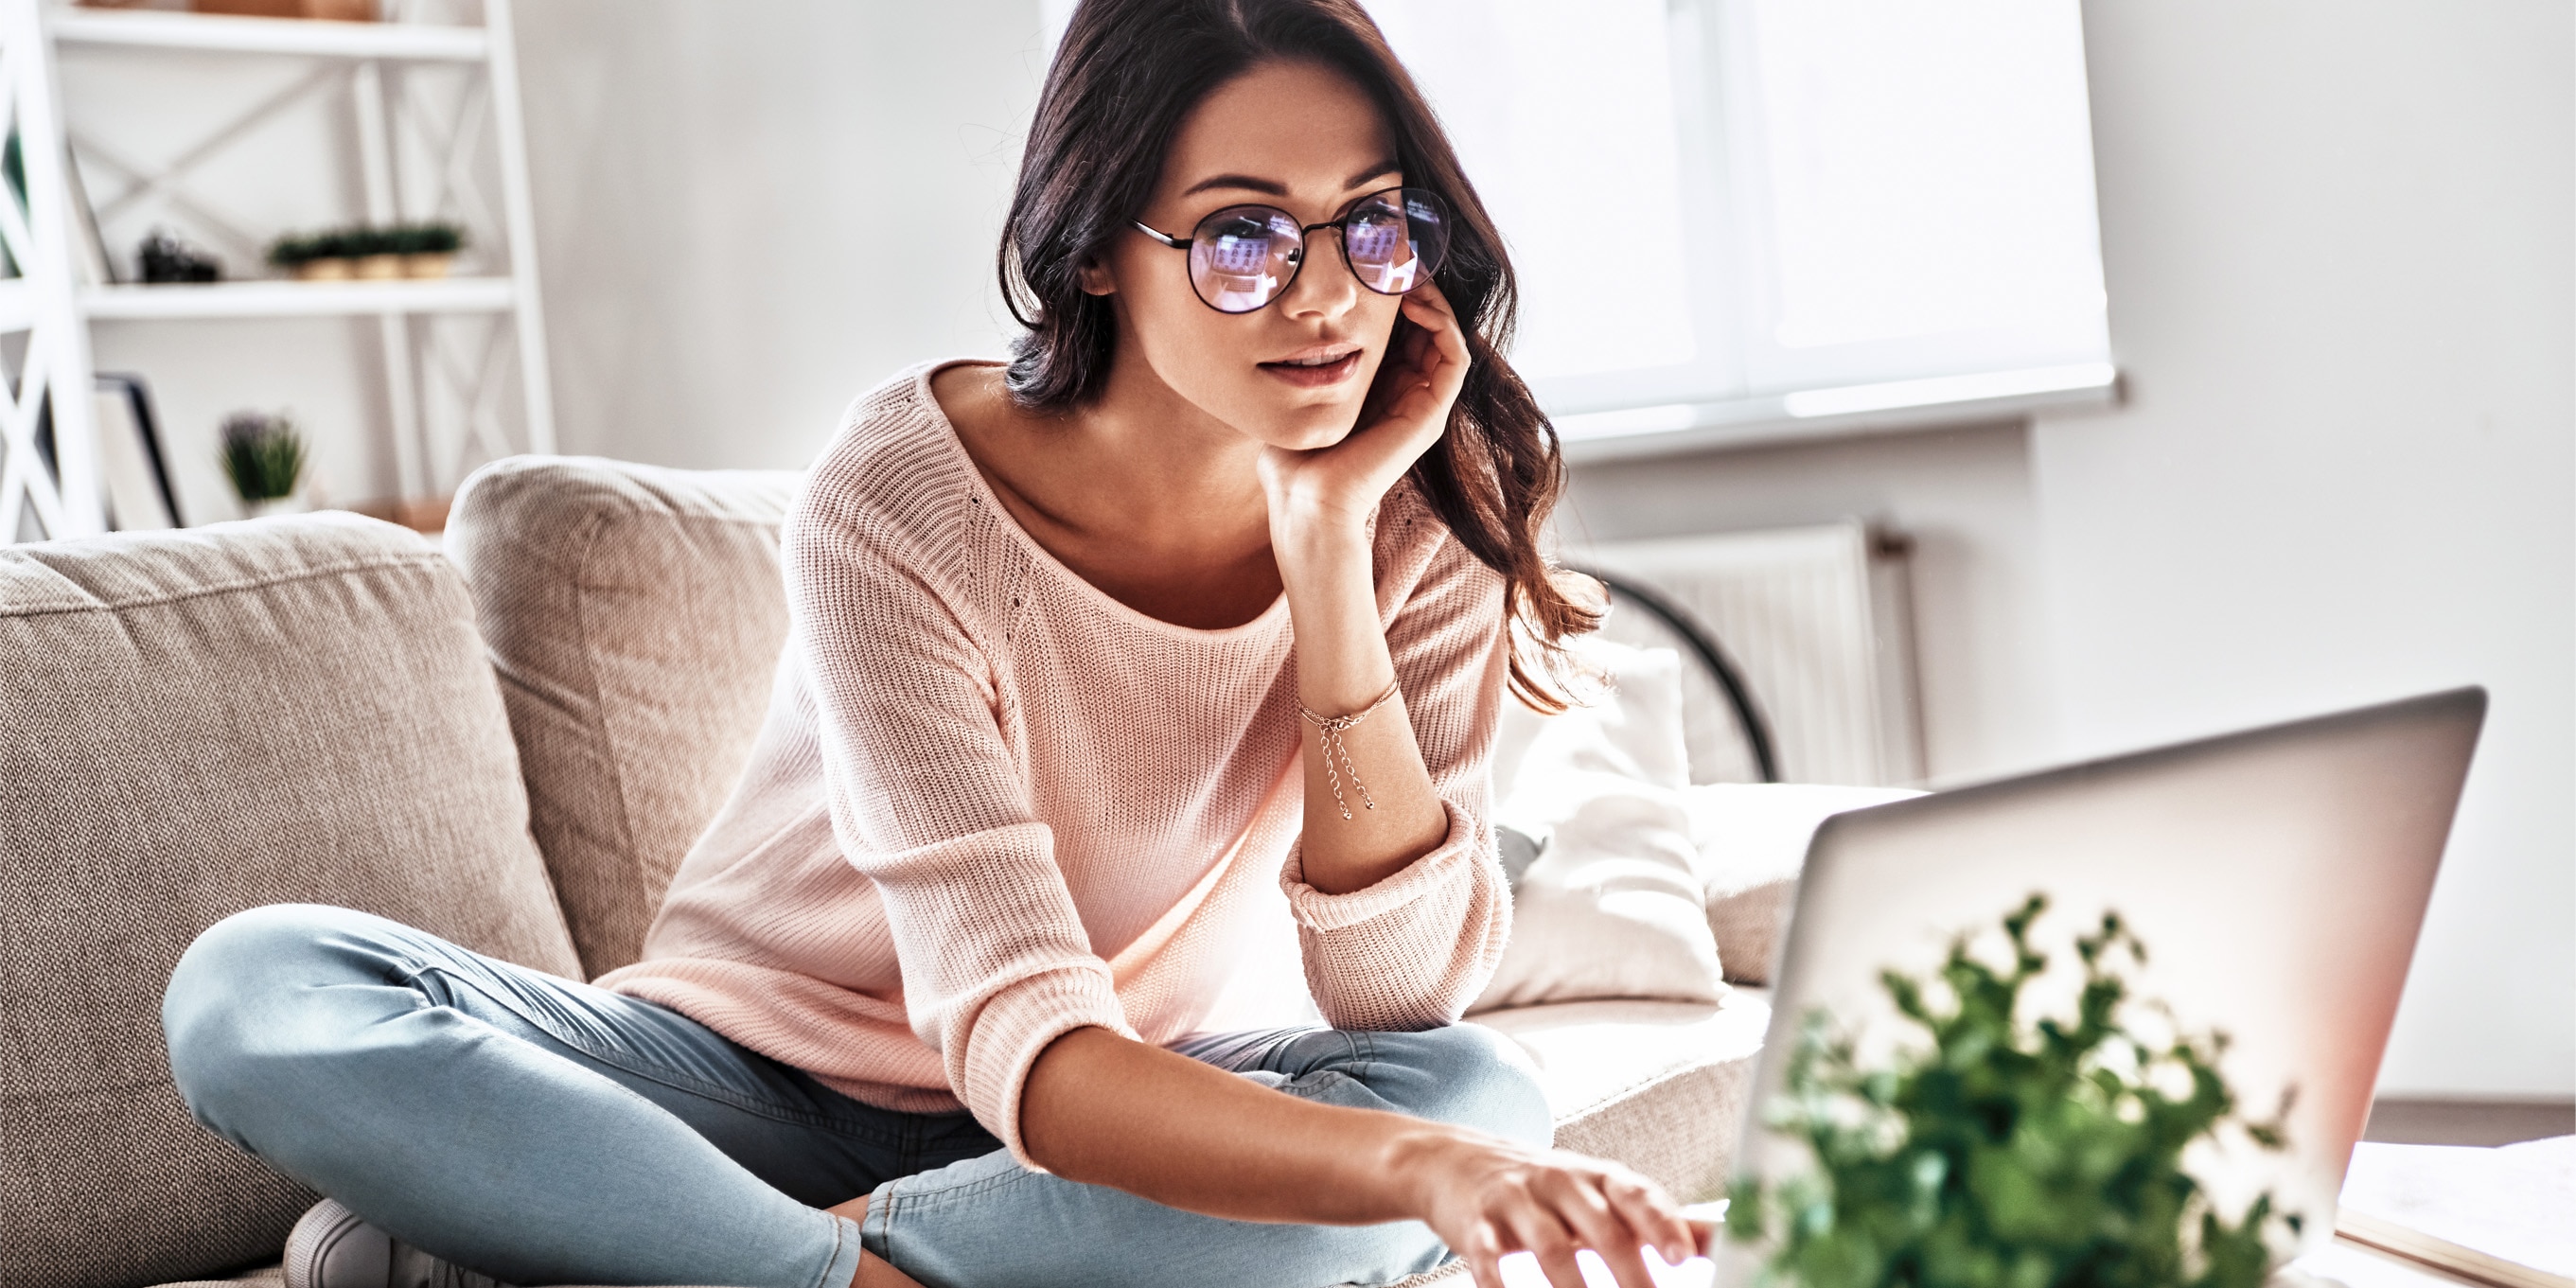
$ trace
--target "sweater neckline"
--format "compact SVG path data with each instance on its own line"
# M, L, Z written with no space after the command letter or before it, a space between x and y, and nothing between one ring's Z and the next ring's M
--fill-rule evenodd
M915 400L932 423L934 434L964 476L973 499L1039 565L1046 568L1104 611L1137 626L1187 640L1223 642L1265 632L1286 616L1289 603L1284 589L1258 616L1232 627L1197 629L1146 614L1108 594L1057 557L1022 526L990 486L931 390L931 378L940 370L959 365L1003 366L1002 362L989 358L955 357L925 363L916 368L913 379Z

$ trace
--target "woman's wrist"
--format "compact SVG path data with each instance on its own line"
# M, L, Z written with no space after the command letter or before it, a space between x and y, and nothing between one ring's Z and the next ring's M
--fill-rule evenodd
M1381 694L1395 677L1378 615L1372 553L1365 530L1353 525L1318 525L1274 535L1274 550L1298 642L1298 681L1300 703L1330 717L1348 714Z
M1299 616L1301 636L1323 623L1311 619L1321 612L1360 608L1373 621L1375 615L1373 554L1365 521L1316 516L1306 521L1273 521L1272 549L1291 608Z
M1366 556L1369 546L1368 513L1317 504L1293 502L1273 508L1270 525L1273 549L1284 578L1294 576L1297 569L1342 564L1355 555Z
M1486 1143L1458 1127L1423 1120L1388 1135L1380 1144L1367 1172L1388 1187L1381 1200L1411 1219L1428 1219L1439 1205L1440 1197L1455 1184L1455 1175L1463 1155L1478 1151Z

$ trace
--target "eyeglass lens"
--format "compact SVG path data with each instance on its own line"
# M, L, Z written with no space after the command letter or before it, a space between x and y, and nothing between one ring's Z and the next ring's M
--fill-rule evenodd
M1193 287L1204 302L1226 313L1249 312L1274 300L1294 277L1304 254L1304 230L1289 213L1262 204L1221 208L1198 223L1190 245L1190 273ZM1415 288L1439 268L1450 224L1438 196L1425 189L1399 188L1368 195L1338 221L1343 262L1363 285L1380 294L1400 295Z

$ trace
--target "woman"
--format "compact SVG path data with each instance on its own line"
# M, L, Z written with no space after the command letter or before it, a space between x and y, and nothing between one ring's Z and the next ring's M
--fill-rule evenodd
M813 471L784 531L792 630L770 713L742 782L678 872L637 962L582 986L491 960L376 916L303 904L248 910L208 930L179 964L164 1010L175 1073L199 1120L333 1197L299 1225L290 1282L389 1282L336 1250L393 1244L394 1279L770 1285L1383 1284L1463 1256L1489 1288L1505 1251L1535 1249L1555 1284L1577 1288L1576 1248L1597 1248L1626 1288L1648 1288L1642 1246L1679 1261L1696 1241L1668 1195L1623 1167L1548 1151L1547 1107L1509 1044L1456 1020L1496 965L1510 908L1486 819L1486 756L1506 686L1541 702L1549 650L1596 619L1555 584L1534 540L1558 482L1551 431L1490 343L1509 329L1510 279L1499 241L1418 92L1350 0L1087 0L1070 22L1037 113L1002 251L1004 282L1029 330L1007 366L958 361L917 367L863 398ZM1198 1033L1270 889L1285 889L1323 1028Z

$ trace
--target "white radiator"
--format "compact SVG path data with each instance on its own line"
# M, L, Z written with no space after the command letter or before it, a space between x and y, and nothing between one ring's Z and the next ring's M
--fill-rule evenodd
M1700 619L1741 672L1771 730L1782 781L1863 785L1912 784L1924 776L1911 635L1905 544L1850 521L1823 525L1646 541L1567 545L1565 561L1644 584ZM1685 650L1685 714L1695 781L1745 781L1756 777L1731 711ZM1644 611L1625 604L1615 607L1604 634L1625 642L1668 646L1677 642Z

